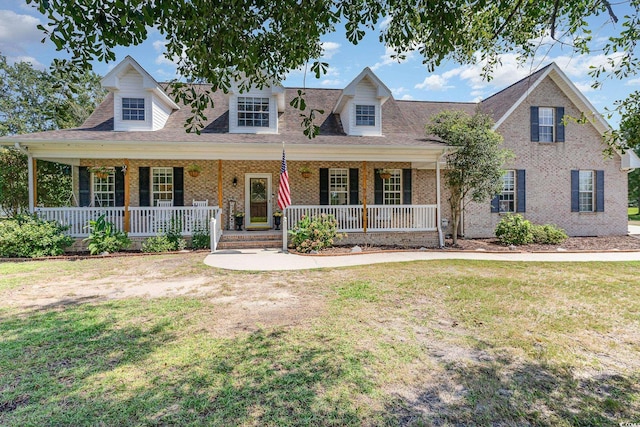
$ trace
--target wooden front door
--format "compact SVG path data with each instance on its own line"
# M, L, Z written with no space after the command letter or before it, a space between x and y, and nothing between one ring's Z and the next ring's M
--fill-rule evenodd
M272 224L271 199L272 190L271 185L271 174L246 174L245 179L245 216L246 220L245 227L248 228L254 227L259 228L271 228Z

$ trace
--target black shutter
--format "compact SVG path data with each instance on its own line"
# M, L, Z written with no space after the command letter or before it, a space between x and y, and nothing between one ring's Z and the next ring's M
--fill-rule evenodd
M604 212L604 171L602 170L595 171L596 179L595 185L596 195L596 207L595 212Z
M86 207L91 205L91 181L90 183L91 175L87 166L80 166L79 169L79 206Z
M151 206L150 199L150 167L139 167L139 206Z
M329 175L328 168L320 168L319 179L319 183L320 187L319 189L320 201L320 205L329 205Z
M535 142L539 142L539 114L538 107L530 106L530 125L531 141Z
M496 195L491 201L491 213L499 213L499 195Z
M517 205L516 208L516 212L526 212L526 175L525 170L516 170L516 189L517 193L516 198Z
M374 172L374 205L383 205L383 189L384 185L383 180L380 176L378 168Z
M579 212L579 170L571 170L571 212Z
M173 197L173 206L184 206L184 167L173 167L173 178L174 182Z
M556 142L565 142L565 129L563 121L564 113L564 107L558 107L555 109L556 121Z
M359 168L349 168L349 205L359 205Z
M123 169L120 167L115 167L115 206L124 206L125 182Z
M402 178L403 193L402 204L409 205L412 203L412 169L403 169L402 172L403 175Z

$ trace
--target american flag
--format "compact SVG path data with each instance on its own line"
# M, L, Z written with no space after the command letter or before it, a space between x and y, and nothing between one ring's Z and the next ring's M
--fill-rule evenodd
M283 149L282 162L281 164L280 179L277 202L278 206L281 210L285 210L287 207L291 205L291 197L289 184L288 177L288 172L287 168L286 157L284 147Z

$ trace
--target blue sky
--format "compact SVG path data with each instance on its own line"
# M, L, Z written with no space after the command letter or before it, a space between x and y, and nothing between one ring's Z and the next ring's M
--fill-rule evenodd
M481 65L462 65L452 62L443 64L432 73L428 72L417 53L411 54L400 64L391 59L392 52L378 42L377 33L370 33L355 47L344 38L344 30L327 36L323 39L325 48L324 60L330 64L329 72L318 81L309 73L306 80L307 87L343 88L365 67L370 67L391 90L396 99L406 99L440 101L475 101L487 97L553 61L557 63L600 113L612 107L615 100L624 98L631 92L640 87L640 76L634 76L624 80L608 79L599 90L591 89L592 81L588 74L589 66L605 63L607 57L596 51L589 55L578 55L558 46L549 49L546 39L541 41L540 55L523 66L519 66L514 55L502 55L502 66L495 71L490 82L483 81L480 73ZM22 60L31 62L36 67L47 68L55 57L62 57L63 52L56 52L52 42L40 43L43 36L35 26L46 22L36 9L19 0L0 0L0 51L10 62ZM175 64L163 57L164 39L158 31L151 31L148 40L140 46L116 49L118 62L129 54L159 81L165 81L175 77ZM612 30L621 30L602 17L592 22L592 34L596 42L609 36ZM303 72L294 70L283 84L287 86L303 86ZM116 63L105 64L96 62L93 70L102 75L108 72ZM614 11L619 17L628 12L625 3L614 5ZM617 117L609 120L612 126L617 127Z

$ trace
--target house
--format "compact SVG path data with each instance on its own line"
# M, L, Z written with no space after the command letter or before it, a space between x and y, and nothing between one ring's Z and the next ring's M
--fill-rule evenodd
M110 91L106 99L80 128L51 131L3 138L0 143L18 147L31 157L73 164L75 206L67 208L35 207L33 162L29 162L31 209L43 217L69 224L73 235L82 237L87 220L102 213L133 237L153 236L171 222L187 236L214 216L219 230L235 230L235 213L243 212L245 230L271 229L284 144L286 148L292 204L286 213L291 224L306 214L331 213L338 219L339 229L348 233L346 242L430 246L442 245L444 235L453 231L445 226L450 215L441 176L446 145L425 135L424 126L434 114L446 109L460 109L472 114L478 107L493 116L496 128L516 157L506 167L503 192L489 203L468 203L460 230L466 237L490 237L503 212L518 212L536 223L555 223L572 235L626 235L627 173L640 164L640 160L631 153L604 158L602 136L609 126L554 63L479 103L396 101L384 83L367 67L344 89L305 89L308 106L325 111L319 115L320 135L310 141L302 133L299 112L288 105L299 89L276 85L242 93L234 87L228 94L213 93L214 106L204 112L208 120L201 134L186 133L183 127L191 108L177 104L166 94L166 85L159 83L129 56L104 77L101 84ZM566 116L580 117L583 112L591 120L585 125L562 119ZM390 176L381 177L380 169L389 170Z

